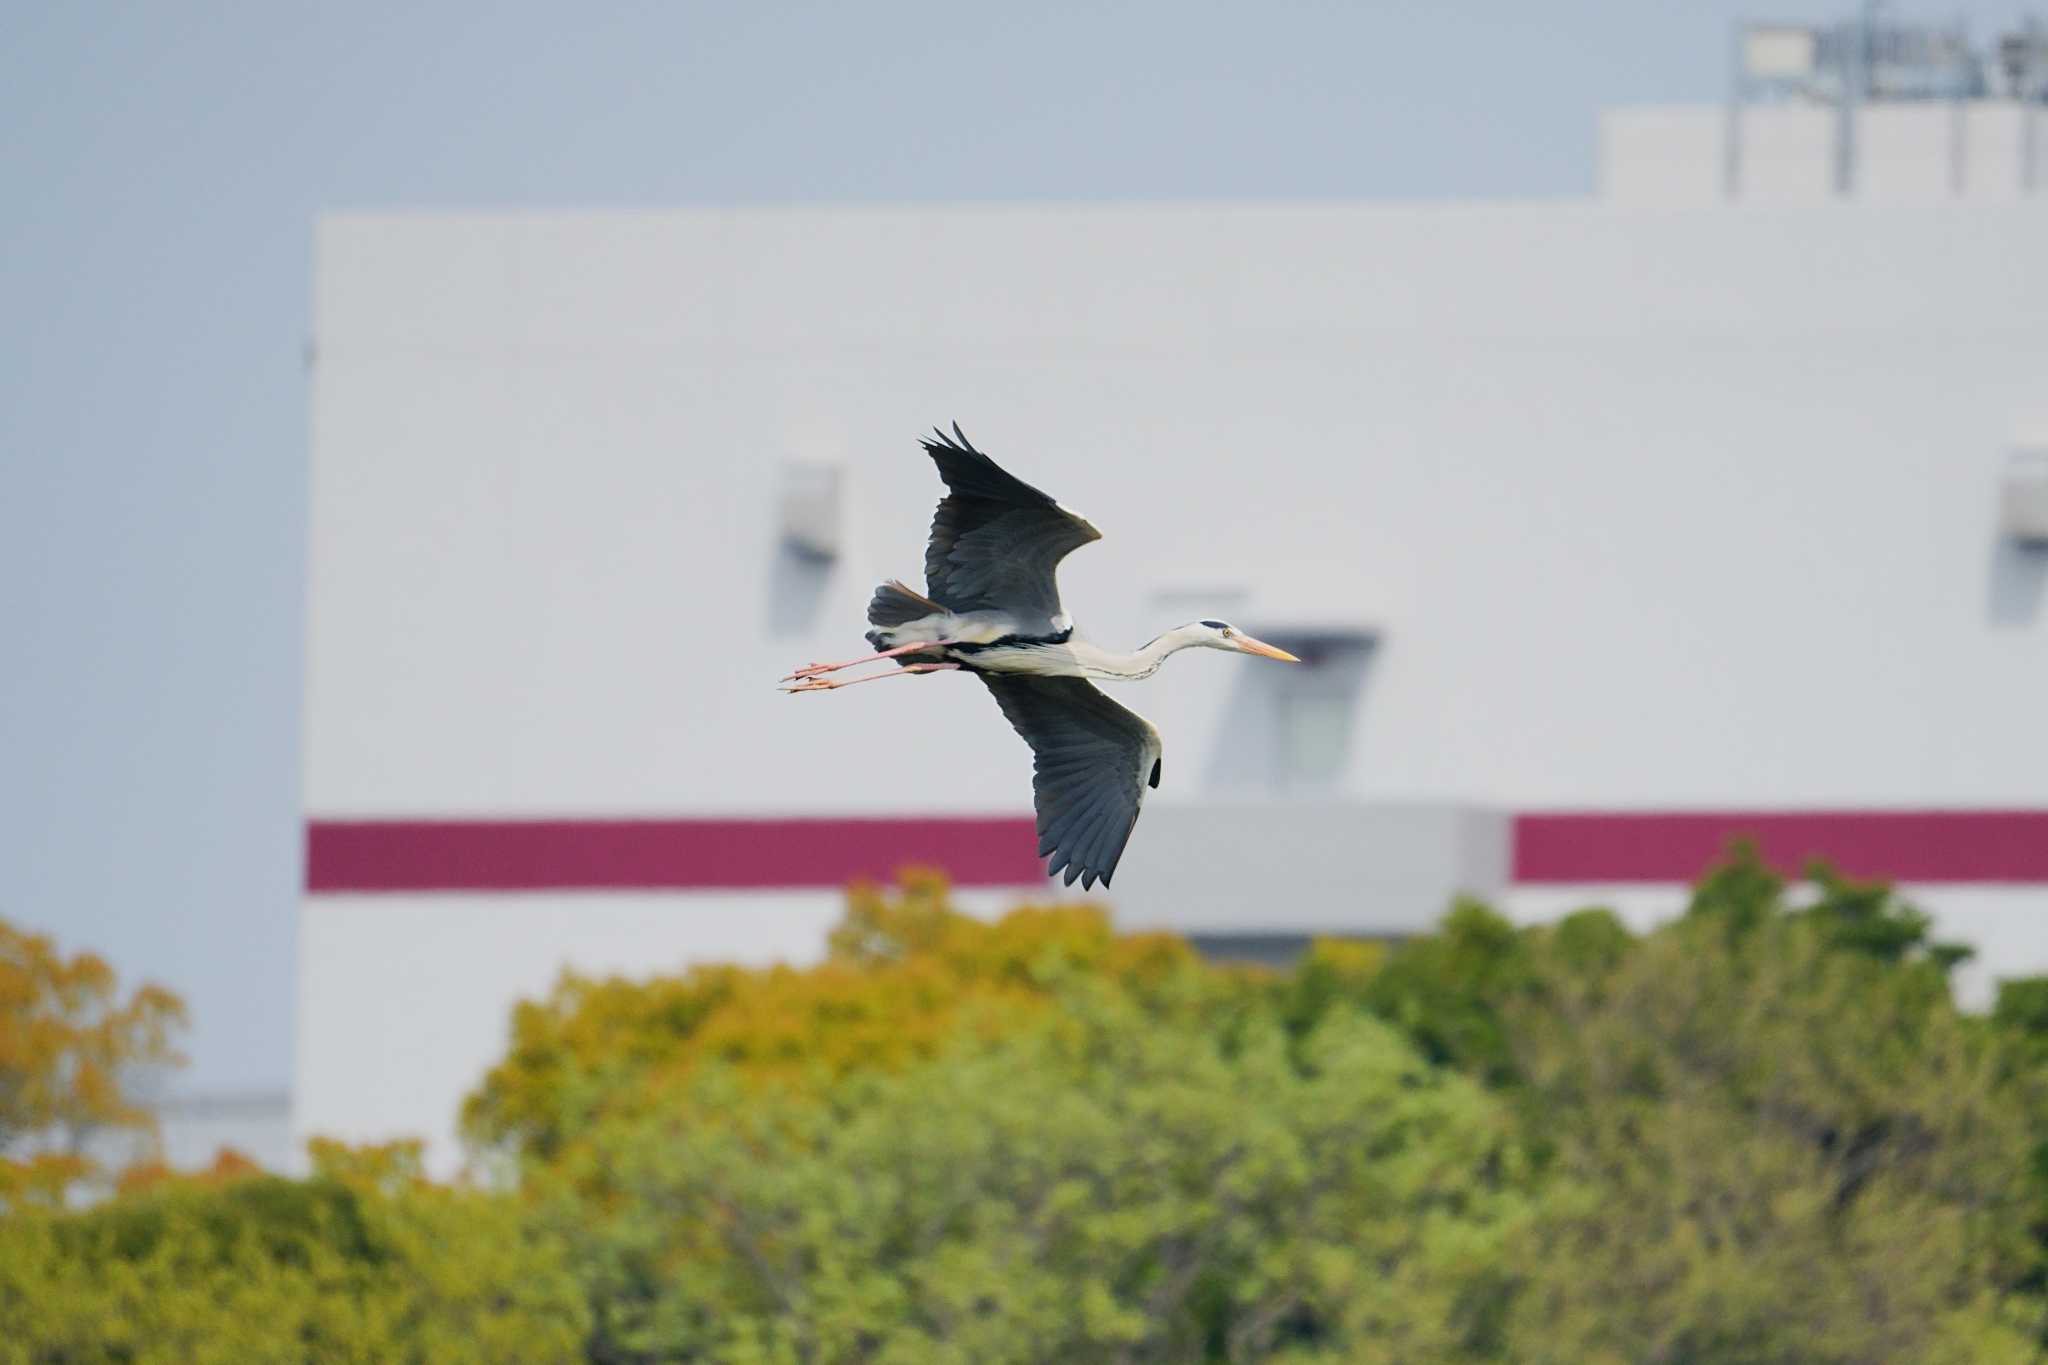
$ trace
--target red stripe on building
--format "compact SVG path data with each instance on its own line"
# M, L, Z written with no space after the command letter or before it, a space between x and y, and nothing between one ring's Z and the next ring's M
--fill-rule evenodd
M791 889L842 887L855 879L886 880L908 865L939 867L961 886L1039 886L1044 880L1031 819L1018 817L740 819L316 820L308 824L306 887L313 894L460 891ZM1554 812L1513 818L1512 880L1519 884L1687 883L1695 879L1740 839L1753 840L1771 865L1791 875L1819 857L1852 877L1940 883L2048 883L2048 811L1859 811Z
M1752 839L1770 866L1795 875L1813 858L1825 859L1843 873L1859 878L1942 883L2048 883L2048 811L1862 811L1713 811L1632 813L1574 812L1519 815L1514 821L1513 878L1517 883L1688 883L1723 856L1734 839Z
M306 889L314 894L442 891L643 890L786 888L841 888L855 879L885 880L907 865L938 867L961 886L1032 886L1045 879L1031 819L1013 817L929 818L407 820L311 820L307 833Z

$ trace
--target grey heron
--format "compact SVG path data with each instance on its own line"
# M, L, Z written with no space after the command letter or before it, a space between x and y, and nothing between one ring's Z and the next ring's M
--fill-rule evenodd
M1161 742L1156 728L1097 689L1091 679L1127 681L1149 678L1176 652L1197 646L1299 663L1295 655L1251 637L1222 620L1204 619L1169 630L1129 653L1105 649L1080 637L1060 601L1055 570L1068 553L1102 537L1095 527L1047 494L1010 474L970 443L957 425L922 442L947 489L934 518L925 557L926 591L921 595L898 580L881 584L868 605L868 640L876 652L841 663L812 663L782 678L787 693L821 692L887 677L954 671L970 672L988 687L1006 718L1033 751L1038 854L1049 859L1048 875L1108 886L1138 817L1145 791L1161 783ZM844 680L825 676L857 665L885 661L894 668Z

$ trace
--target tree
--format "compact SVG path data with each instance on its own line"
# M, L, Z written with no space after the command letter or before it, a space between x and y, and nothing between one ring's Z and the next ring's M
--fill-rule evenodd
M429 1185L408 1168L405 1148L357 1152L328 1148L314 1177L300 1181L238 1170L160 1180L82 1212L19 1211L0 1219L0 1362L123 1362L127 1365L233 1365L249 1361L442 1365L549 1365L581 1355L590 1316L563 1247L540 1231L517 1201L501 1194Z
M1467 1069L1491 1084L1502 1085L1515 1077L1515 1062L1501 1008L1521 990L1531 971L1526 937L1495 911L1474 899L1459 899L1436 932L1409 942L1378 972L1361 981L1360 1004L1408 1033L1431 1061Z
M2012 1361L2036 1359L2041 1305L2026 1286L2037 1255L2026 1230L2033 1207L2031 1114L2038 1111L2039 1074L2014 1069L2008 1041L1955 1009L1945 979L1955 954L1926 940L1927 920L1885 891L1822 875L1812 907L1788 905L1783 885L1741 855L1704 882L1689 914L1590 971L1556 953L1553 931L1532 935L1530 987L1502 1008L1515 1049L1527 1120L1549 1158L1541 1211L1522 1232L1516 1260L1526 1268L1510 1315L1509 1356L1528 1362L1751 1362Z
M1529 1207L1510 1114L1472 1081L1428 1064L1386 1025L1355 1013L1328 1018L1293 1044L1272 1019L1246 1029L1226 1048L1198 1017L1149 1013L1116 989L1078 985L1061 996L1062 1009L1003 1039L964 1039L932 1060L897 1072L851 1072L812 1096L752 1089L716 1068L655 1112L601 1129L595 1147L618 1179L609 1200L558 1203L552 1214L578 1245L599 1320L592 1356L602 1361L907 1362L1170 1361L1417 1362L1489 1359L1505 1306L1504 1243Z
M2033 1360L2043 1315L2037 1146L2047 993L2014 987L1994 1023L1958 1013L1947 984L1960 950L1931 941L1928 919L1888 890L1815 869L1799 894L1744 849L1702 882L1682 919L1638 937L1600 908L1520 929L1477 901L1456 905L1439 931L1397 947L1322 943L1286 973L1223 972L1168 939L1119 940L1099 915L1070 908L1025 910L989 925L951 912L939 882L856 895L826 963L812 971L719 972L566 993L532 1016L479 1113L521 1094L550 1137L516 1142L535 1212L574 1246L595 1321L596 1361L1334 1360L1828 1363Z
M284 1359L680 1362L1373 1362L1791 1365L2035 1361L2048 1324L2048 1145L2048 986L2011 982L1989 1019L1959 1013L1947 982L1958 953L1888 889L1815 869L1797 892L1745 850L1703 880L1682 918L1639 937L1598 908L1522 929L1475 901L1456 906L1439 932L1398 946L1323 943L1284 973L1218 969L1169 936L1121 936L1087 907L1030 907L989 923L955 913L937 879L855 892L824 962L811 970L710 968L644 982L567 980L551 999L521 1008L514 1047L471 1102L472 1133L518 1158L518 1191L436 1186L423 1178L417 1144L314 1148L315 1177L280 1181L229 1155L202 1173L135 1169L112 1199L80 1214L24 1206L0 1216L0 1361ZM107 977L97 988L101 1022L125 1008ZM73 1098L41 1115L108 1121ZM44 944L42 975L72 973Z
M86 1144L106 1130L154 1131L154 1117L133 1099L130 1088L138 1073L181 1062L170 1040L186 1020L185 1006L175 994L147 983L123 995L112 967L90 952L65 958L48 937L24 932L0 919L0 1208L22 1202L59 1200L73 1184L93 1171Z
M1137 998L1164 1004L1178 991L1225 988L1222 975L1203 972L1186 942L1169 934L1117 935L1099 909L1079 906L1022 907L991 923L954 911L942 876L912 873L895 896L867 884L854 887L824 963L810 969L705 967L639 981L565 974L548 999L515 1007L508 1053L464 1103L465 1129L485 1149L510 1150L531 1167L562 1168L587 1132L609 1119L645 1110L712 1061L753 1085L803 1090L857 1070L896 1069L934 1056L964 1034L994 1037L1013 1031L1051 1008L1058 985L1079 976L1110 978Z

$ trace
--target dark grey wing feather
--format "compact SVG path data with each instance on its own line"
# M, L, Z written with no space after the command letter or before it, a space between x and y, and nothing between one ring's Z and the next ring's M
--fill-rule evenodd
M1158 786L1162 748L1157 731L1145 720L1109 698L1083 678L979 673L1011 724L1034 751L1034 793L1040 856L1050 856L1048 875L1059 876L1070 886L1078 877L1086 889L1098 879L1108 886L1137 820L1146 786Z
M1060 507L1052 497L1007 473L968 442L956 423L952 438L941 432L923 442L948 489L935 514L925 558L928 595L956 612L1002 609L1049 619L1061 613L1055 574L1059 562L1073 550L1100 538L1100 533L1084 519Z

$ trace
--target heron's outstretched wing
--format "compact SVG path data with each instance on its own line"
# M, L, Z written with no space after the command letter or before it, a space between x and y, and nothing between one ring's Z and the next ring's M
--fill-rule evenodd
M1084 519L1059 506L1052 497L1010 475L968 442L956 423L952 438L941 432L923 442L949 491L936 511L926 556L928 595L956 612L1004 609L1049 620L1061 612L1055 575L1057 565L1070 551L1100 538L1100 533Z
M1158 733L1147 721L1110 699L1084 678L984 673L980 674L1006 717L1034 751L1034 793L1040 856L1051 855L1047 874L1090 887L1098 878L1108 886L1135 824L1146 787L1159 785L1162 749Z

